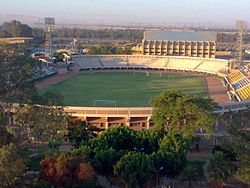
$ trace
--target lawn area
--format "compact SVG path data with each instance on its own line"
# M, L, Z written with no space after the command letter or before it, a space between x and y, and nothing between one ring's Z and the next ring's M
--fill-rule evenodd
M158 73L152 73L148 76L144 73L127 73L121 72L109 73L84 73L67 80L48 87L41 90L40 93L43 93L47 91L56 91L61 93L64 97L64 102L66 105L83 106L93 106L95 100L109 100L116 101L116 105L121 107L136 106L148 106L148 103L151 98L163 91L172 89L179 90L186 94L202 97L207 97L205 82L204 78L195 76L188 75L166 74L161 75ZM107 103L96 103L96 106L109 106L115 104Z

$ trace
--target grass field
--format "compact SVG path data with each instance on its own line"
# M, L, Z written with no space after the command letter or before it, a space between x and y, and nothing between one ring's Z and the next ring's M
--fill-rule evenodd
M151 98L163 91L172 89L179 90L186 94L203 97L207 97L205 82L202 77L198 77L186 75L163 74L161 77L158 73L152 73L148 76L144 73L123 73L118 72L114 73L84 73L65 81L50 86L40 91L42 93L49 91L59 91L64 97L64 102L66 105L83 106L94 106L94 100L111 100L116 101L116 106L148 106L148 103ZM96 103L96 106L111 106L114 104L108 103L106 104Z

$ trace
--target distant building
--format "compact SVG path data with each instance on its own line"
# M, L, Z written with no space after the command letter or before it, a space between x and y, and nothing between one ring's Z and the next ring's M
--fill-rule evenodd
M31 37L11 37L9 38L0 38L0 43L16 44L24 44L28 41L33 40L33 38Z
M217 34L214 32L173 32L151 31L144 32L144 37L142 41L142 44L134 48L137 53L145 55L157 55L180 56L189 56L194 57L211 58L215 58L216 48L216 44Z

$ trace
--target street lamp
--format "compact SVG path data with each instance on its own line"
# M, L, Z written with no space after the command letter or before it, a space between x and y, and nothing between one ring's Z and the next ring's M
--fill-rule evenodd
M158 188L159 184L159 172L165 168L161 166L157 171L156 169L157 174L156 172L156 179L157 177L156 182L156 187Z

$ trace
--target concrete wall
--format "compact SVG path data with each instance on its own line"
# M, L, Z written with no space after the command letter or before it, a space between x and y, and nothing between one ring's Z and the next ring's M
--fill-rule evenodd
M153 112L153 108L149 107L132 107L128 108L120 107L65 107L64 111L83 120L85 120L91 125L93 125L104 130L115 127L123 126L127 126L135 130L140 130L151 129L154 125L152 119ZM250 101L246 101L244 102L239 102L227 103L219 104L218 109L214 113L228 117L229 121L232 117L227 115L233 112L239 112L247 110L250 105ZM215 127L221 135L222 133L226 133L226 127L222 121L217 120Z

